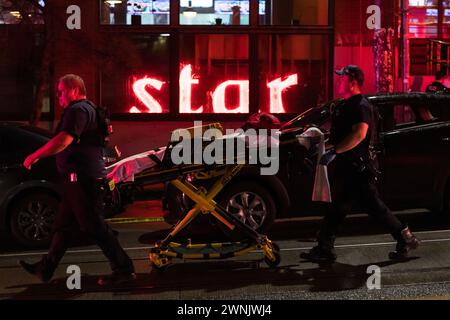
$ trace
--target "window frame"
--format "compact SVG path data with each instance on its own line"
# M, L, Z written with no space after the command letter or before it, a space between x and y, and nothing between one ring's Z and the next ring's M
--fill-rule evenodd
M0 24L0 31L4 32L4 33L9 35L15 32L19 32L30 33L36 36L42 37L42 39L45 39L45 28L46 28L44 24L20 24ZM17 112L11 111L13 109L5 109L8 111L0 111L0 119L7 121L30 121L30 111L21 111ZM53 83L49 83L49 87L47 92L43 95L49 99L49 111L42 111L40 118L41 121L52 121L54 118L54 92ZM48 75L48 78L51 79L51 70ZM6 101L5 106L8 107L8 103ZM44 50L44 46L43 45L41 50ZM31 105L30 110L34 107ZM33 103L35 98L33 95Z
M191 121L195 120L212 121L244 121L252 114L258 112L259 94L258 63L258 35L263 34L323 35L328 36L329 50L327 60L330 66L334 65L334 45L335 31L334 22L335 0L328 0L328 25L307 26L303 25L258 25L259 1L250 1L250 21L249 25L226 26L222 25L179 25L179 0L170 0L171 5L169 23L168 25L107 25L100 23L100 5L96 6L97 12L99 31L101 35L113 34L117 32L133 34L140 33L159 33L169 34L170 70L169 74L170 98L169 113L161 114L153 114L143 113L139 114L123 113L111 113L112 120L123 121ZM180 114L178 108L179 94L180 36L184 34L247 34L249 38L249 89L252 93L249 98L249 114ZM332 98L333 88L333 70L332 66L327 72L328 80L328 100ZM287 121L299 113L287 113L275 115L282 121ZM101 97L101 85L99 85L97 95ZM97 69L98 76L102 70Z

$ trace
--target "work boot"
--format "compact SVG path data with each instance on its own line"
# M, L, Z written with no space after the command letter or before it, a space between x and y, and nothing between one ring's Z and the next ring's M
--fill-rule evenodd
M412 250L417 249L420 244L420 243L419 239L412 234L409 228L410 227L407 227L401 231L401 240L397 242L396 249L396 251L392 252L389 253L389 258L393 260L397 260L406 259L408 256L409 251Z
M48 266L45 261L45 257L43 257L41 261L31 264L26 262L22 260L19 261L19 265L27 272L39 278L41 282L46 283L50 281L53 276L55 269Z
M134 273L112 273L111 275L107 276L100 277L97 282L99 286L117 286L129 284L133 283L136 279L136 274Z
M304 252L300 254L300 258L314 262L322 262L331 263L335 261L337 257L334 248L329 249L325 249L319 246L315 246L308 252Z

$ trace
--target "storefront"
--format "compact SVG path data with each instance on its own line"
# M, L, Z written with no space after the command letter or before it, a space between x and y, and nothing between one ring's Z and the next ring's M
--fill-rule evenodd
M410 78L410 86L413 91L423 91L426 86L434 79L436 73L440 72L445 75L449 75L450 67L450 1L442 0L409 0L408 12L406 30L406 39L408 44L407 57L407 73Z
M102 2L100 31L109 34L112 68L100 70L101 85L100 92L102 103L109 106L122 119L140 119L144 115L149 119L177 120L182 119L236 120L244 119L250 114L260 111L275 113L297 113L330 97L330 62L332 58L333 31L327 0L293 1L172 1L172 8L169 1L144 1L113 4Z
M366 73L365 92L401 90L403 73L402 54L401 3L376 0L252 0L242 1L220 0L121 0L62 0L58 1L42 1L48 20L35 22L29 39L27 55L19 57L14 54L19 49L10 36L21 17L4 11L0 35L7 48L2 59L2 81L9 89L2 88L2 96L8 92L12 106L9 112L2 110L0 117L5 118L12 113L17 117L27 119L31 102L23 98L25 90L30 97L36 90L29 74L36 74L37 61L30 64L29 56L39 59L44 39L52 39L46 46L52 53L49 69L50 85L43 111L44 119L57 120L60 112L53 99L54 85L58 78L65 73L77 73L85 79L89 97L96 102L106 106L111 110L116 132L114 138L127 154L164 144L174 128L193 125L191 120L220 121L227 127L236 127L242 124L248 116L259 111L275 113L283 120L333 97L334 85L333 69L351 63L360 65ZM450 5L445 1L410 1L405 1L408 14L406 30L408 60L406 72L411 86L421 77L424 83L443 63L422 67L416 52L422 42L429 44L429 39L444 40L449 34ZM22 81L28 84L19 90L15 86ZM439 55L439 60L448 59L448 54ZM20 70L20 65L30 65L28 70ZM48 36L42 35L44 21Z

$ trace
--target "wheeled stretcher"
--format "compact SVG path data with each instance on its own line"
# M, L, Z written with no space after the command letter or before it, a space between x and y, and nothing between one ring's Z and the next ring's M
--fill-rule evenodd
M108 177L111 183L137 183L144 185L165 182L169 182L193 201L195 204L181 220L175 225L167 236L150 249L149 258L154 268L163 269L171 263L174 258L183 259L223 259L242 255L258 249L263 253L265 262L271 267L276 267L280 262L280 248L266 236L258 233L222 207L214 199L219 193L243 168L244 164L210 165L202 164L174 165L171 160L170 153L176 143L170 142L165 148L155 150L125 159L119 163L108 168ZM223 225L225 230L232 232L239 232L245 240L237 242L226 242L194 244L189 238L183 243L174 242L176 236L193 222L196 217L202 215L209 215ZM205 187L198 187L184 178L188 175L212 173L219 177L207 191ZM203 129L212 128L210 124Z

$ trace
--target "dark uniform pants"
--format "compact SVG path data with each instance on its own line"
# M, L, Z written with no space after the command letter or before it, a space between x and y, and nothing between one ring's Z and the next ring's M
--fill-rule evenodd
M81 231L85 233L96 242L110 262L111 268L114 273L129 273L134 272L134 267L132 261L120 245L116 237L109 226L105 222L103 218L105 187L104 181L91 178L82 178L78 177L78 182L71 182L67 179L63 180L64 192L64 196L53 226L53 236L48 254L44 258L44 262L49 269L55 269L67 250L71 233L70 230L74 223L78 223Z
M337 159L332 163L330 179L332 202L329 209L324 218L318 236L318 242L319 246L325 249L329 249L333 248L336 235L346 216L351 210L353 205L357 203L362 210L384 226L397 242L403 242L401 232L405 227L380 198L375 184L369 173L365 171L361 172L352 164L344 160Z

